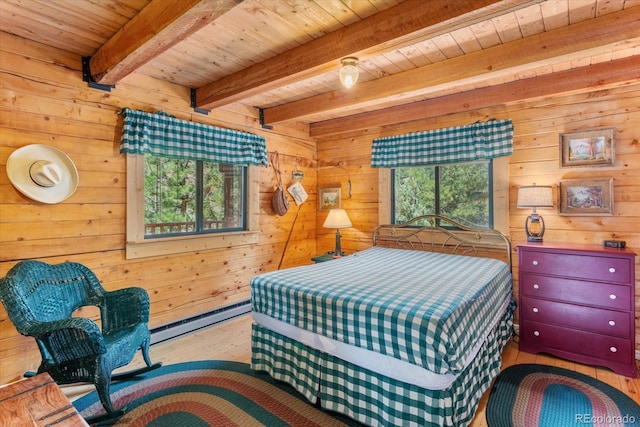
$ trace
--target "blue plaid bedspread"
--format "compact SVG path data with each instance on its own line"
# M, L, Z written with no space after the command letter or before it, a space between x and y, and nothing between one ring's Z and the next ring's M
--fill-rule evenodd
M512 281L509 265L493 259L408 250L374 247L349 256L327 262L256 275L251 282L252 309L292 325L338 340L387 355L418 365L438 374L450 373L457 374L462 371L472 349L484 340L488 332L502 313L505 302L512 300Z

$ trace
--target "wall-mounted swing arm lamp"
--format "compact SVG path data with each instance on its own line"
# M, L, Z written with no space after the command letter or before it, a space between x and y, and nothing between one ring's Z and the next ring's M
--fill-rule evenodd
M341 59L342 66L339 71L339 77L340 81L344 87L348 89L352 87L357 82L359 75L359 71L356 65L358 64L358 58L354 57L346 57Z
M341 249L341 239L340 228L346 228L353 227L349 217L344 209L331 209L323 225L324 228L336 228L336 244L335 251L331 253L334 257L340 257L345 255Z
M543 217L537 213L536 208L553 208L552 191L552 186L536 186L535 183L531 186L522 186L518 190L517 208L533 208L532 212L527 218L525 222L525 229L527 237L527 241L534 242L542 242L545 229Z

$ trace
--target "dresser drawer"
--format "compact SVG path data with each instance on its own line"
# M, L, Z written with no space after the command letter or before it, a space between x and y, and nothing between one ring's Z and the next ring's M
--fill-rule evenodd
M521 276L520 290L521 294L530 297L550 299L558 301L623 310L631 310L633 302L631 296L633 291L631 286L617 285L605 283L599 283L559 278L555 277L532 274L526 274Z
M552 324L625 338L630 338L632 333L629 312L608 310L569 304L553 301L521 297L520 317L526 321Z
M630 272L633 267L628 258L620 258L605 256L600 256L596 257L589 255L582 255L559 252L552 252L532 251L524 250L520 257L520 270L533 273L539 273L576 278L582 278L597 281L601 281L623 283L630 283Z
M532 322L521 322L521 339L543 351L553 352L553 349L617 363L629 364L634 362L633 357L632 340L565 328L558 326Z

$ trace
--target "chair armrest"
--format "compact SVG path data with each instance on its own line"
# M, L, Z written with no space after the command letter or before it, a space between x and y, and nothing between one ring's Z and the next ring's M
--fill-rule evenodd
M133 327L142 323L148 323L149 317L149 299L147 291L142 288L136 287L131 287L105 293L101 306L102 326L104 332L107 333Z
M106 348L102 334L97 324L92 319L71 317L67 319L48 322L44 322L29 326L26 331L26 335L35 337L45 348L51 357L58 363L89 356L94 356L106 353Z

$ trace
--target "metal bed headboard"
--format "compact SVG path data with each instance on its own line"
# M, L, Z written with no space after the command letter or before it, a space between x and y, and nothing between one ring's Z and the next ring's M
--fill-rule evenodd
M511 244L507 236L496 230L485 228L475 228L466 226L444 216L429 214L414 218L402 224L395 224L381 225L375 228L373 234L373 246L391 247L463 255L478 256L501 259L511 267Z

